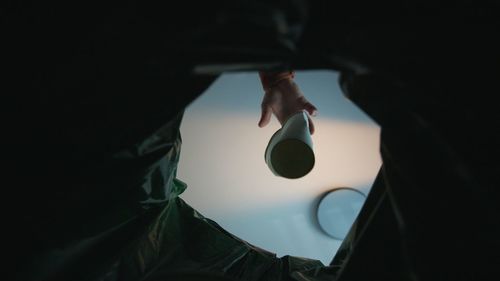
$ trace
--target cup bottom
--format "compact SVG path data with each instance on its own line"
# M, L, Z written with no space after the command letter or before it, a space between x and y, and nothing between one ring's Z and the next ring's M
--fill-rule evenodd
M271 163L276 173L283 177L293 179L303 177L311 171L315 162L314 151L305 143L296 139L286 139L276 144L271 153Z

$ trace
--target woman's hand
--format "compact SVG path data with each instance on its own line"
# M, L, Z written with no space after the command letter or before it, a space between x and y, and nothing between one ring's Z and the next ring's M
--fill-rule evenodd
M304 110L310 115L315 116L317 112L317 108L308 101L292 78L288 78L280 81L273 86L266 90L261 106L262 106L262 111L260 120L258 124L260 128L266 126L270 121L272 114L276 116L282 126L290 116ZM310 117L308 117L310 133L313 134L315 130L314 125Z

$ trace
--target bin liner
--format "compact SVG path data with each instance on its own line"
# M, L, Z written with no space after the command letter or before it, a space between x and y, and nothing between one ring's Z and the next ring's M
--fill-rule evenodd
M181 140L179 129L182 113L134 147L114 153L112 161L99 167L98 175L111 174L109 190L116 190L115 198L110 201L106 209L92 211L95 215L70 219L52 232L54 243L48 243L43 250L36 253L18 272L19 280L124 280L213 280L259 280L291 280L310 281L331 280L337 270L333 267L325 267L320 261L290 256L278 257L274 254L250 244L226 231L215 222L203 216L179 197L187 185L175 177L180 152ZM61 236L58 231L72 224L79 226Z

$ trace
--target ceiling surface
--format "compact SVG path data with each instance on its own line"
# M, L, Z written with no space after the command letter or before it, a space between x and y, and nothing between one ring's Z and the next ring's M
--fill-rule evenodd
M316 162L312 171L303 178L292 180L274 176L264 162L264 150L273 133L281 127L275 117L267 127L261 129L257 125L260 115L260 105L263 93L257 73L253 72L227 73L218 78L209 89L186 109L181 129L183 144L177 177L188 184L188 189L181 197L204 215L214 220L231 233L257 246L275 253L279 256L290 255L318 259L328 265L342 241L333 239L322 232L315 218L315 210L322 194L334 188L351 187L367 194L381 164L378 146L380 130L376 124L353 104L343 96L337 83L338 73L331 71L298 71L295 80L305 95L318 109L318 115L312 119L317 129L313 139Z

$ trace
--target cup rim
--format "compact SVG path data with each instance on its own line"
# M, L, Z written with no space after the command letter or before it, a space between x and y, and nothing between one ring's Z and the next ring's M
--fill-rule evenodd
M269 148L270 147L272 142L276 137L278 133L282 131L282 128L281 128L277 130L271 137L267 145L265 150L264 157L264 158L267 163L267 155ZM276 144L278 144L277 142Z

